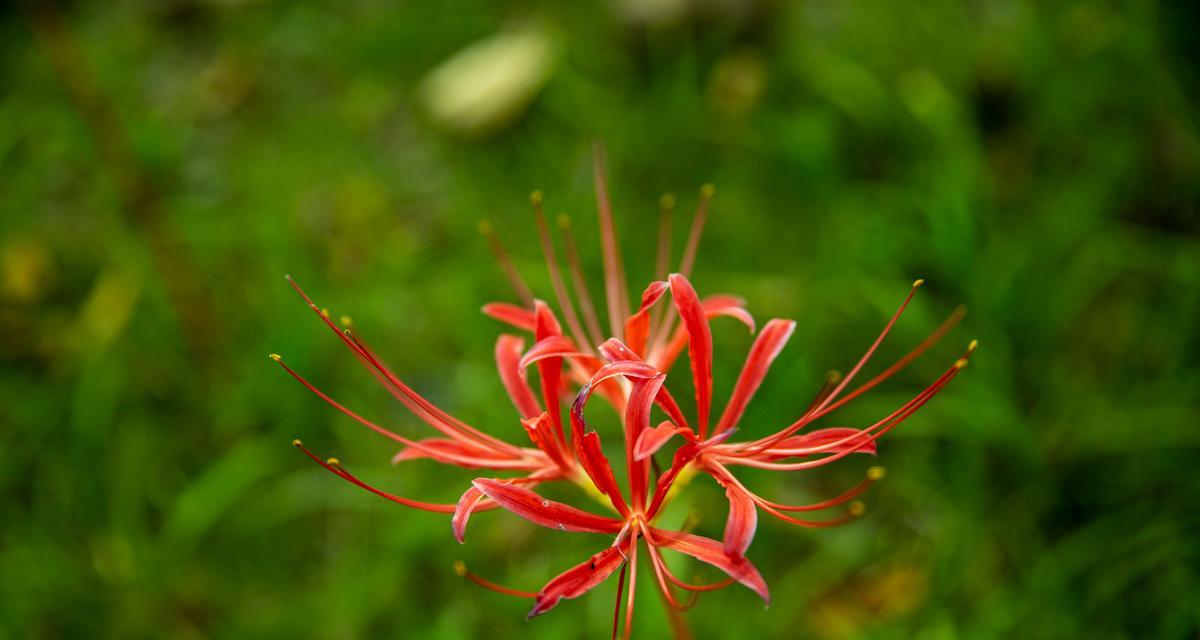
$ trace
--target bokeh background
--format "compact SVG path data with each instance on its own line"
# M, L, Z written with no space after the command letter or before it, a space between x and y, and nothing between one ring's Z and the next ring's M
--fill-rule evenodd
M923 360L829 424L866 425L930 381L972 337L983 345L963 376L880 447L889 476L867 496L867 517L837 530L803 530L763 517L751 555L774 589L769 611L740 587L705 595L687 616L699 638L935 638L1196 638L1200 627L1200 141L1197 136L1197 6L1184 2L614 0L600 3L164 1L28 3L0 8L0 635L7 637L346 638L607 637L615 583L527 623L528 602L479 589L454 575L454 561L515 587L531 590L605 543L596 536L557 534L497 512L476 516L465 547L453 543L446 517L403 509L338 481L290 448L295 436L386 488L429 500L454 501L471 476L421 461L390 468L391 446L323 405L264 357L275 351L343 401L411 435L429 432L385 394L285 285L290 272L335 314L347 313L409 383L462 418L513 439L522 433L492 368L491 346L501 327L477 313L483 301L514 299L476 227L490 218L537 292L550 297L526 197L544 188L549 209L571 214L598 294L599 259L589 157L593 137L606 141L618 224L635 290L651 276L659 194L677 193L676 256L702 182L718 188L695 279L701 293L739 292L757 318L796 317L800 326L747 415L743 430L763 435L798 415L830 369L850 366L917 276L928 281L873 370L918 341L960 302L970 309L961 327ZM762 493L795 501L829 494L858 481L871 459L784 477L746 475ZM723 494L708 481L696 481L672 518L719 537L724 523ZM716 322L718 399L729 389L752 338L731 322ZM660 638L669 627L643 571L635 635ZM686 369L669 383L688 395Z

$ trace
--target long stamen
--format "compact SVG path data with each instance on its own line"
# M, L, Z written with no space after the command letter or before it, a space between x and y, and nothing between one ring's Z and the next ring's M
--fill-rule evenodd
M726 587L736 580L732 577L728 577L717 582L699 585L688 583L680 579L671 572L669 567L658 552L656 547L661 545L656 541L648 527L644 527L643 531L647 541L648 551L653 558L657 557L657 562L661 564L665 577L677 586L683 589L694 592L704 592L717 590Z
M687 602L683 603L679 602L672 592L664 573L664 569L662 560L657 554L652 544L647 541L647 550L651 560L659 590L661 595L668 606L677 610L685 611L695 604L697 594L692 592Z
M701 187L700 193L701 197L692 223L680 268L680 273L689 278L697 255L700 241L704 228L711 201L716 192L713 184L706 184Z
M457 575L466 579L482 587L499 593L524 598L537 598L537 593L520 590L504 586L489 580L470 571L462 561L456 561L454 565L454 569Z
M301 441L297 439L292 444L310 458L329 471L349 482L388 500L410 507L433 512L451 514L455 512L457 505L451 504L441 504L418 501L402 497L379 489L368 484L351 474L341 466L337 458L331 458L323 460L304 447Z
M412 448L433 456L468 464L479 463L478 458L463 456L455 456L446 452L433 451L421 443L402 436L367 419L338 402L316 387L285 363L279 354L270 354L270 358L275 361L290 375L313 393L342 413L379 434ZM515 458L512 465L499 461L495 461L495 468L526 468L530 466L527 462L519 462Z
M835 370L830 370L826 375L825 381L810 404L806 409L806 413L810 412L827 398L842 378L841 372Z
M658 241L655 264L655 278L660 281L665 281L669 274L669 267L671 250L672 214L676 203L674 194L667 193L660 196L660 218L658 234ZM649 325L652 329L659 327L664 308L669 305L660 305L653 308L650 313L649 320ZM657 337L652 335L651 339Z
M862 502L854 501L848 507L846 513L839 517L831 520L821 521L803 520L784 514L781 509L777 509L772 502L766 500L748 489L719 462L712 461L708 463L711 470L725 482L734 485L748 496L756 505L777 518L796 525L811 528L822 528L838 526L862 515L866 509Z
M943 322L939 327L908 353L872 379L847 394L821 411L816 417L825 415L838 409L903 369L935 344L961 321L966 312L965 306L959 306ZM975 349L971 346L969 352Z
M791 524L808 528L829 528L843 525L860 517L866 512L863 502L855 501L850 504L844 514L836 518L825 521L813 521L800 519L788 516L780 511L768 506L762 502L756 501L759 506L775 517Z
M667 193L660 196L660 218L658 234L658 241L655 265L655 272L657 280L665 280L669 274L669 267L671 248L672 215L676 202L674 194Z
M594 182L600 226L604 267L606 298L610 323L610 333L617 338L623 338L623 321L629 314L628 294L623 265L609 198L603 145L597 141L593 147Z
M755 445L761 445L762 449L768 448L781 441L813 421L838 395L852 381L855 376L869 360L899 319L920 286L924 283L924 279L918 279L913 284L907 296L872 344L856 364L834 389L828 393L820 403L808 410L790 426L771 436L756 441Z
M626 576L627 563L622 563L618 580L616 596L614 608L612 634L612 639L616 640L619 627L620 614L621 610L621 602Z
M579 301L581 312L593 345L598 345L604 341L603 335L596 310L589 292L582 264L570 225L570 218L563 212L556 220L563 236L572 283Z
M855 441L856 445L820 459L806 462L790 464L781 464L757 461L750 458L774 446L779 441L772 437L762 444L754 444L730 456L738 458L740 464L762 468L781 470L801 470L823 465L846 456L859 450L868 443L877 439L901 423L918 410L948 384L968 362L969 350L967 355L959 359L931 385L884 419L858 433L839 440L804 450L788 450L791 455L804 455L827 452ZM973 340L971 347L975 345Z
M487 240L497 263L513 288L526 307L532 308L534 298L533 293L516 268L506 250L495 231L493 223L488 220L481 220L478 225L478 230Z
M712 198L715 194L715 187L711 184L704 184L700 190L700 200L690 228L679 272L686 278L690 278ZM661 322L654 333L655 338L651 353L657 353L664 347L673 327L677 315L673 306L669 306L665 310Z
M594 353L587 341L575 310L566 288L550 234L548 229L542 204L544 194L540 191L534 191L529 197L535 213L539 237L554 291L559 304L562 310L569 329L578 346L589 354Z
M917 279L913 284L905 299L868 350L863 355L853 368L848 372L841 382L814 411L815 412L825 409L828 404L834 400L837 396L853 379L862 368L870 359L894 326L909 304L919 287L924 284L924 279Z
M629 567L630 583L628 592L625 616L624 638L629 639L632 633L632 623L634 611L637 574L638 546L638 535L635 531L630 537Z
M879 466L874 466L869 468L865 479L850 489L835 497L824 501L807 505L789 505L773 502L760 497L762 503L772 508L782 511L797 512L822 510L843 504L856 498L885 476L886 472L884 468Z
M286 276L287 281L310 308L352 351L367 368L396 399L423 421L451 438L506 452L511 455L520 455L520 449L476 429L441 410L405 384L348 328L340 329L333 323L327 310L319 308L291 276Z

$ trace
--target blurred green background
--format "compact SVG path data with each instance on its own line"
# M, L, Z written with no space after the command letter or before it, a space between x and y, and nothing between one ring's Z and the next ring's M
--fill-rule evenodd
M972 337L983 345L966 373L879 448L890 475L867 496L867 517L839 530L799 530L764 516L750 554L774 590L770 610L738 586L703 596L688 617L698 637L931 638L1196 638L1200 632L1200 164L1197 15L1194 3L623 0L597 3L161 1L29 3L0 9L0 636L13 637L607 638L615 582L526 624L528 602L482 590L454 576L454 560L512 586L531 590L606 543L598 536L551 533L499 512L476 516L465 547L452 541L447 517L404 509L351 487L311 464L288 445L295 436L382 486L424 500L454 501L472 475L420 461L389 468L393 448L325 406L265 359L273 350L344 402L411 435L431 433L389 398L292 293L281 276L290 272L335 314L347 313L404 379L454 414L517 442L524 437L493 370L491 348L500 327L477 312L485 300L514 300L475 226L490 217L538 293L550 297L526 195L544 188L551 212L570 212L600 295L589 145L605 139L619 229L635 291L651 277L658 195L678 193L677 250L700 183L719 189L694 278L701 293L742 293L757 318L795 317L800 325L742 424L747 435L762 435L797 416L830 368L850 367L917 276L928 281L873 370L906 351L961 302L970 308L963 325L928 356L829 424L867 425L930 381ZM831 494L858 481L870 459L787 476L744 474L751 486L787 502ZM752 338L731 321L715 322L718 400L730 387ZM679 510L698 513L697 532L720 536L726 507L712 481L696 480ZM635 635L660 638L668 626L644 571Z

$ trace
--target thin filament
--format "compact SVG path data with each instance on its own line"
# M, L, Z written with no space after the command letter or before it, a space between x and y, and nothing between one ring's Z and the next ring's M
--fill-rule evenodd
M542 204L542 194L539 190L530 197L534 208L539 237L546 262L552 285L570 331L578 346L588 353L593 353L592 348L588 345L573 304L568 294L547 225Z
M581 313L593 345L598 345L603 342L604 338L592 298L589 292L582 264L574 238L570 228L570 220L565 214L561 214L558 219L558 224L562 232L573 287L579 300Z
M487 240L498 265L513 288L526 307L532 308L534 297L531 290L514 265L507 251L499 239L491 222L484 220L479 223L479 231Z

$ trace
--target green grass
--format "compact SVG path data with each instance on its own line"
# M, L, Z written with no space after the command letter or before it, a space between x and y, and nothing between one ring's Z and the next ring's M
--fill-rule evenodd
M454 560L508 584L531 590L605 543L600 537L543 531L504 513L478 515L464 547L453 542L446 517L403 509L345 485L290 448L293 437L406 495L451 502L473 476L424 462L388 467L393 449L306 393L264 356L275 351L337 397L409 434L426 434L311 316L282 279L290 272L335 314L347 313L406 381L454 414L513 440L521 430L491 366L497 325L477 312L484 301L513 298L475 226L490 217L539 295L550 296L526 196L543 188L550 213L569 212L600 291L589 147L594 136L606 141L615 209L635 291L651 277L659 194L678 193L677 249L702 182L718 190L694 279L701 293L739 292L757 318L796 317L797 332L745 416L744 431L761 435L794 419L831 368L849 367L917 276L928 282L881 355L897 358L961 302L970 309L964 324L922 362L839 415L836 424L866 425L929 381L973 337L982 347L962 377L879 448L890 475L867 496L867 517L839 530L800 530L764 517L750 554L773 588L769 611L741 587L705 595L687 616L699 637L1192 638L1200 631L1200 356L1200 138L1197 133L1196 10L1179 3L768 3L743 11L712 2L655 23L620 13L629 2L498 6L475 0L396 4L166 1L72 4L60 11L0 8L0 637L603 637L611 621L613 583L526 624L527 602L481 590L454 575ZM466 131L442 114L464 108L454 97L431 98L422 79L459 50L497 34L528 33L545 46L461 81L472 90L497 79L532 78L532 84L481 99L483 124ZM871 461L849 460L817 472L746 477L768 496L824 496L857 481ZM751 338L730 322L715 323L718 401L728 392ZM673 517L699 512L697 531L719 537L725 514L721 490L698 479ZM636 637L661 637L668 625L643 573Z

